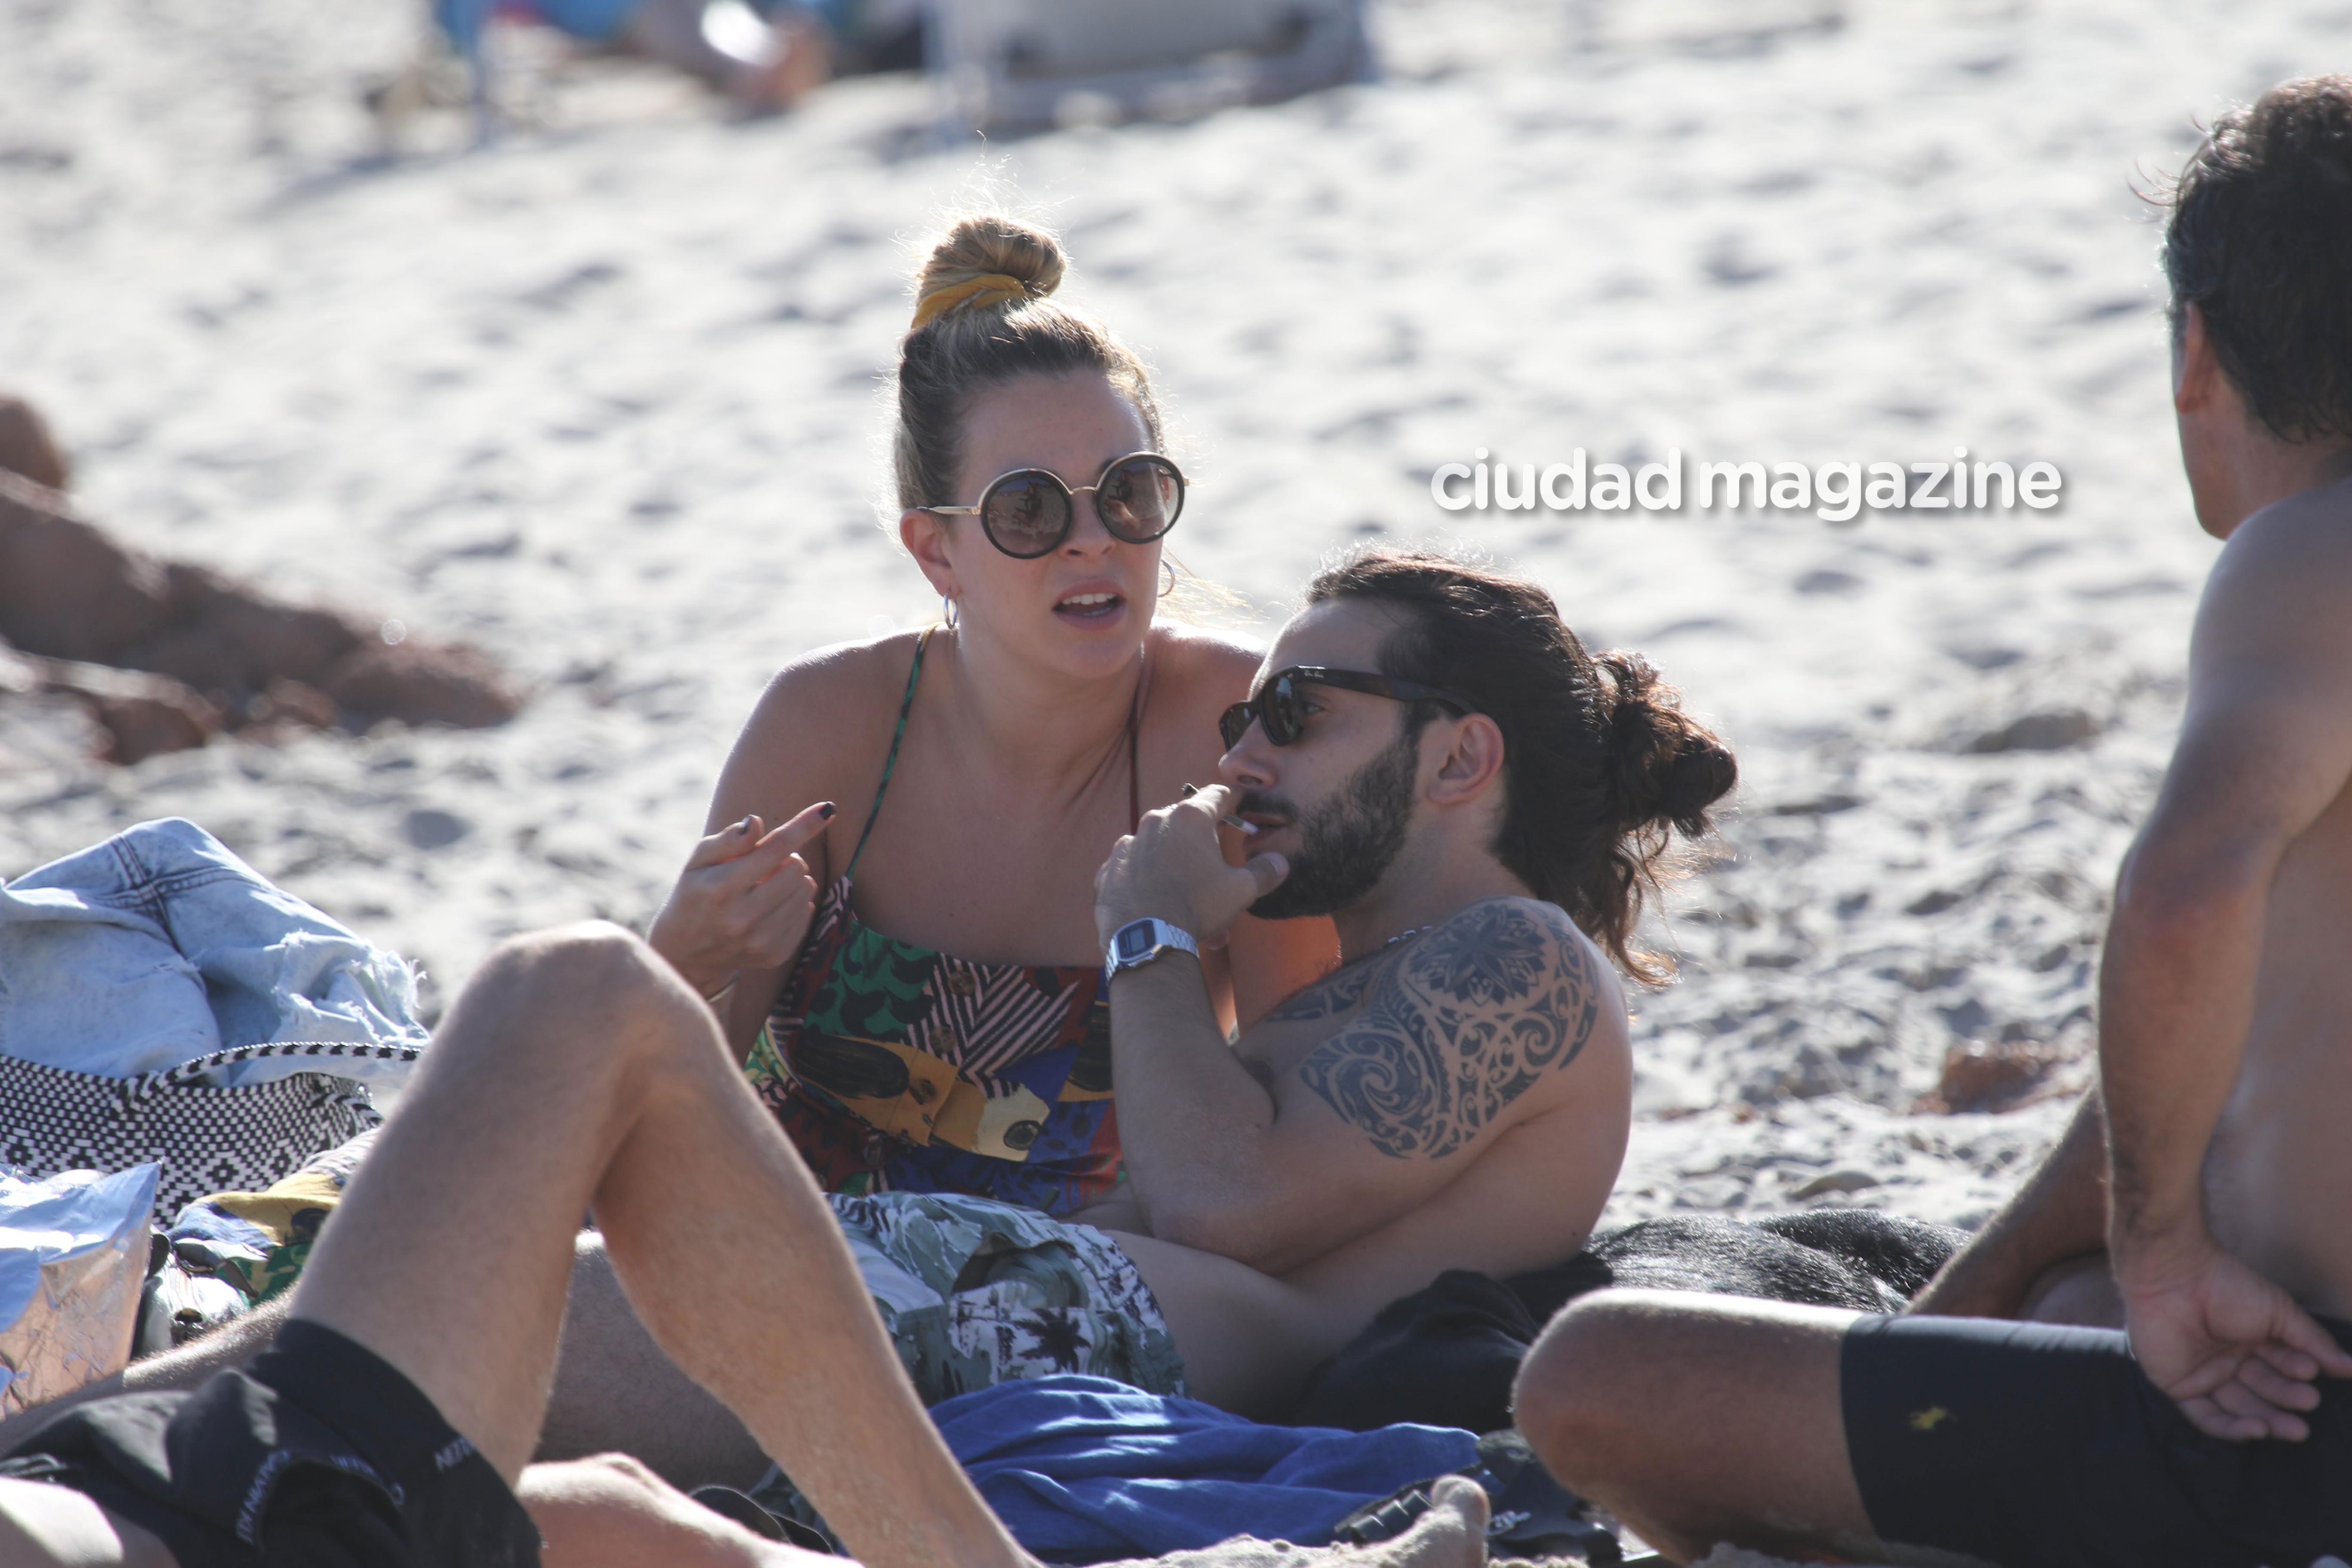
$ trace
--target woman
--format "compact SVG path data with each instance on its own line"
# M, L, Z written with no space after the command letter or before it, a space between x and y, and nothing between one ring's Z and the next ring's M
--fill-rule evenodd
M778 674L739 739L716 792L710 826L651 931L652 943L713 1003L761 1091L828 1190L944 1192L983 1196L1086 1223L1122 1224L1119 1159L1091 894L1096 869L1141 814L1215 776L1221 710L1245 696L1258 655L1235 642L1156 623L1165 533L1182 510L1183 477L1163 454L1162 422L1142 363L1098 323L1050 300L1065 268L1054 238L1013 219L982 216L956 223L919 272L914 324L901 345L894 455L901 542L947 607L946 626L819 650ZM1328 921L1244 922L1209 973L1227 1024L1253 1018L1337 962Z

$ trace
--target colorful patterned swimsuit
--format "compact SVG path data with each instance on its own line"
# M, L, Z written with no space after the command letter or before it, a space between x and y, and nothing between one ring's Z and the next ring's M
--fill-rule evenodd
M929 633L919 641L879 788L846 871L821 893L809 938L746 1062L750 1078L827 1192L855 1194L892 1191L973 1194L1060 1217L1104 1198L1123 1178L1111 1089L1109 1014L1097 967L973 963L889 937L862 923L850 903L854 876L896 768ZM1129 725L1130 820L1140 820L1134 770L1137 722L1131 711Z

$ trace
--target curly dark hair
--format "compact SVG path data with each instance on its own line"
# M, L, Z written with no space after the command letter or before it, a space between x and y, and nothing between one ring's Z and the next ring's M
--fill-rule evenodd
M1352 553L1318 574L1306 592L1307 605L1349 598L1380 602L1402 615L1402 625L1381 647L1380 672L1456 692L1495 721L1505 741L1506 807L1493 853L1539 898L1561 907L1633 978L1654 984L1671 974L1671 963L1632 945L1645 892L1655 891L1668 870L1670 834L1695 840L1710 831L1709 808L1737 784L1737 761L1719 738L1679 710L1677 694L1641 656L1619 651L1591 657L1539 584L1432 550L1372 547ZM1416 734L1441 711L1433 703L1407 704L1407 734Z
M2284 441L2352 437L2352 77L2332 76L2285 82L2218 121L2172 188L2163 256L2177 342L2188 304L2199 307L2219 363L2264 426Z

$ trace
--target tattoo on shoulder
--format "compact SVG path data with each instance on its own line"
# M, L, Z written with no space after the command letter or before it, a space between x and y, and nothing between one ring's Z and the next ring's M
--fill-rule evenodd
M1307 1056L1299 1068L1305 1082L1348 1122L1367 1133L1381 1152L1399 1158L1441 1158L1468 1143L1549 1070L1567 1066L1581 1052L1598 1020L1601 989L1590 946L1519 902L1496 900L1465 911L1390 963L1368 965L1357 993L1370 989L1360 1014ZM1328 982L1321 982L1296 999L1302 1004Z
M1306 985L1281 1003L1265 1016L1267 1021L1289 1022L1318 1019L1341 1013L1355 1005L1382 967L1378 959L1343 966Z

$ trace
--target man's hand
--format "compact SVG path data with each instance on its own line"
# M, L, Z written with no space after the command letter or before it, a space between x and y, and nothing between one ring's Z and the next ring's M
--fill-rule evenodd
M1121 838L1097 874L1096 911L1098 936L1106 944L1119 926L1148 916L1169 921L1192 934L1205 948L1223 945L1233 921L1285 879L1288 862L1276 852L1252 857L1238 868L1227 862L1219 835L1220 819L1232 809L1234 793L1223 784L1202 789L1188 798L1144 815L1135 834Z
M2117 1278L2124 1296L2131 1346L2147 1377L2176 1401L2190 1423L2210 1436L2235 1442L2270 1437L2300 1442L2310 1431L2302 1415L2320 1403L2316 1377L2352 1378L2352 1354L2346 1352L2283 1290L2199 1235L2192 1238L2136 1245L2117 1253Z

